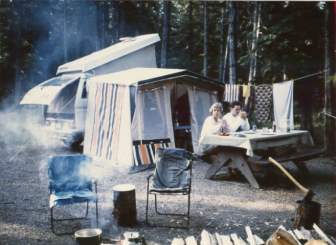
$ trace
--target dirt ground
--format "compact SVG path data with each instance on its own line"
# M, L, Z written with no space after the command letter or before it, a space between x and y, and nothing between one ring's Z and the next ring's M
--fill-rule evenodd
M202 229L223 234L236 233L245 239L244 226L249 225L254 233L265 239L281 224L287 227L291 227L297 200L302 198L303 194L295 188L290 188L290 184L285 179L275 178L268 180L272 184L262 189L251 189L245 180L227 181L211 181L204 178L205 172L209 166L203 162L195 162L193 168L191 207L191 224L189 229L161 228L154 225L150 227L145 225L146 177L151 172L144 172L133 174L117 170L104 173L104 177L98 181L100 223L105 238L115 238L126 231L139 231L145 238L148 244L169 244L174 237L185 237L192 235L199 239ZM47 148L24 139L16 140L17 134L0 134L0 244L55 244L59 245L76 244L72 235L56 236L50 230L50 217L48 205L48 196L47 159L49 155L67 153L67 150L60 147ZM335 159L329 158L314 159L308 162L309 175L305 177L304 183L316 193L315 199L322 204L321 222L320 227L328 234L336 236L335 210L336 204L335 182L336 166ZM137 217L138 225L131 229L121 228L116 225L112 217L113 202L112 186L123 183L130 183L136 186ZM57 231L73 231L95 225L93 204L90 210L90 219L86 221L65 222L56 226ZM175 210L182 211L186 210L186 198L165 198L163 202L165 206L169 204L169 210ZM58 208L56 215L60 216L79 215L84 213L84 206ZM150 221L154 224L168 225L178 221L172 217L166 218L154 217L152 204ZM296 174L296 169L292 167L292 172Z

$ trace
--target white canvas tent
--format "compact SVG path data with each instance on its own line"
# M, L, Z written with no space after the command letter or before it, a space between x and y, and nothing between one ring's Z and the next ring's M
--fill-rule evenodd
M210 105L222 97L223 86L214 81L188 71L179 69L143 68L134 68L125 71L93 77L90 82L84 144L84 153L90 155L91 157L127 167L131 167L134 163L133 150L133 142L160 139L169 139L172 146L181 147L175 139L180 130L191 133L192 150L197 151L198 139L203 122L207 115ZM182 113L186 116L180 120ZM188 108L182 112L180 108ZM185 123L179 125L179 121Z

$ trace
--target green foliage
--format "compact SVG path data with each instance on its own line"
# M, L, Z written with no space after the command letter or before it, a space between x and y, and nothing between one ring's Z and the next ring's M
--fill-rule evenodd
M118 36L137 35L162 31L162 1L130 1L46 0L42 1L32 0L9 1L0 1L0 63L1 81L0 98L14 90L14 82L20 80L23 85L23 92L31 87L55 74L57 66L69 60L74 59L101 48L108 46L116 40ZM258 83L269 83L281 80L284 71L291 78L314 71L321 70L323 62L323 40L322 36L323 12L314 2L297 3L267 2L261 2L261 22L258 49L257 71ZM201 74L202 69L203 47L203 3L198 1L176 0L171 2L170 33L168 43L168 67L179 68L185 68ZM238 81L245 83L248 79L250 51L250 43L253 28L252 17L252 3L246 2L237 2L238 19L236 32ZM218 78L220 54L220 25L221 9L226 6L226 1L210 1L208 5L209 24L208 43L208 75L213 78ZM227 25L224 32L224 44L226 43ZM112 7L118 10L112 13Z

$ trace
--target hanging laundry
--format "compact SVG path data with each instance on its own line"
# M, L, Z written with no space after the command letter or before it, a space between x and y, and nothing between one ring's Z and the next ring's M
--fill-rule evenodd
M243 91L242 95L244 99L244 105L246 106L248 103L249 97L250 99L251 91L251 85L242 85L243 89Z
M281 128L285 125L282 125L285 120L286 124L288 119L290 129L294 129L293 110L293 95L294 91L293 80L292 80L284 82L276 83L273 86L273 102L274 114L274 118L277 128Z
M268 85L264 84L263 85L259 85L255 87L255 111L257 123L261 124L265 124L271 120L272 99L272 85Z
M242 94L243 100L242 102L243 106L243 110L249 113L253 111L253 102L254 86L252 85L242 85Z
M225 84L225 88L224 101L227 102L239 101L240 95L240 89L241 85L231 84Z

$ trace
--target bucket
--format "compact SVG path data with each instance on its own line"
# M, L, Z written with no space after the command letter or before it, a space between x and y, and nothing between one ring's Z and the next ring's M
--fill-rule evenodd
M76 243L79 245L100 245L101 243L101 238L102 230L100 229L82 229L77 231L76 231L74 235L76 240Z

